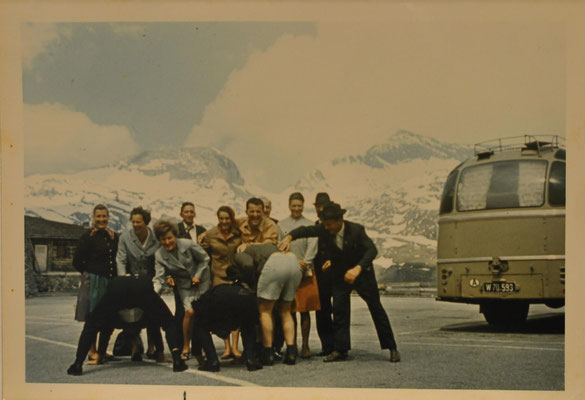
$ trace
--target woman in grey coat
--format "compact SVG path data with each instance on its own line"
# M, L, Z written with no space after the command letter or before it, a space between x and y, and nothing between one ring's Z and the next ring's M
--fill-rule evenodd
M191 240L177 238L178 232L177 226L169 221L159 220L154 226L155 235L161 244L161 248L155 253L155 274L153 282L155 292L160 293L166 277L168 276L168 283L172 286L176 286L185 311L183 322L183 359L188 359L190 354L189 343L191 336L191 323L194 312L192 302L197 299L210 288L209 257L200 245Z

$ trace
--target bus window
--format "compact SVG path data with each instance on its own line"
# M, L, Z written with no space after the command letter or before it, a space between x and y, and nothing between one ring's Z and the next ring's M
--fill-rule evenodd
M566 197L565 190L565 177L566 167L565 163L561 162L552 162L551 169L549 179L549 203L554 206L565 206Z
M439 213L443 214L451 212L453 209L453 202L455 191L455 185L458 173L459 171L455 170L450 173L447 179L442 194Z
M515 160L513 161L503 161L469 167L462 171L457 194L457 210L462 211L507 208L532 207L544 205L544 188L547 162L543 160Z

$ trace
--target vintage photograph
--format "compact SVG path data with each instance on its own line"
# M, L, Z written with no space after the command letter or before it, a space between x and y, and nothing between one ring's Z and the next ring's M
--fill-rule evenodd
M558 18L480 18L473 12L461 18L380 6L381 16L368 6L354 16L347 6L333 19L325 13L248 13L237 19L229 12L202 10L192 3L188 17L127 17L91 18L24 18L17 24L20 113L21 198L18 209L24 241L19 249L21 294L23 388L36 383L44 390L84 384L79 398L90 398L113 386L134 394L151 387L176 399L238 388L310 388L325 396L348 389L427 390L448 390L456 396L472 389L490 393L551 392L562 395L567 389L565 301L566 258L567 151L571 144L567 115L569 45L566 22ZM8 199L3 185L3 216Z

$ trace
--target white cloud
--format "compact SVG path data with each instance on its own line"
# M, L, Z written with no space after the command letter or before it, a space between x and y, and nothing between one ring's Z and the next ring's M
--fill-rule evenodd
M39 105L24 105L25 174L57 172L68 172L105 165L129 157L137 152L138 146L126 127L113 125L109 126L98 125L91 121L86 114L69 109L63 105L43 103Z
M22 33L21 43L22 59L23 63L26 68L31 68L34 60L38 55L46 51L48 46L53 42L65 36L70 36L72 33L72 29L64 26L51 23L26 23L22 25L21 35Z
M289 184L317 163L342 154L356 154L383 140L401 128L446 140L468 143L496 137L543 133L557 133L564 128L564 32L556 26L509 24L435 24L429 23L384 25L351 23L331 24L321 23L316 36L283 36L268 50L252 54L243 69L233 72L215 101L207 106L201 123L193 128L186 145L214 145L233 158L246 175L253 170L256 182L265 186L278 185L280 179Z

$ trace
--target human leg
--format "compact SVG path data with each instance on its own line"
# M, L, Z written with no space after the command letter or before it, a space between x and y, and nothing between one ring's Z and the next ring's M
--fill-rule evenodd
M311 352L309 346L309 341L311 322L310 316L309 312L300 312L301 319L301 324L300 322L301 329L302 343L301 358L311 358Z
M295 364L296 360L297 352L297 347L295 341L295 325L291 313L291 309L292 301L279 301L279 310L282 321L283 332L287 348L283 357L283 362L287 364L291 365Z
M260 324L261 324L263 348L262 355L262 363L265 365L272 365L274 362L274 357L272 345L273 336L273 326L272 311L275 304L275 300L270 300L258 298L258 307Z

